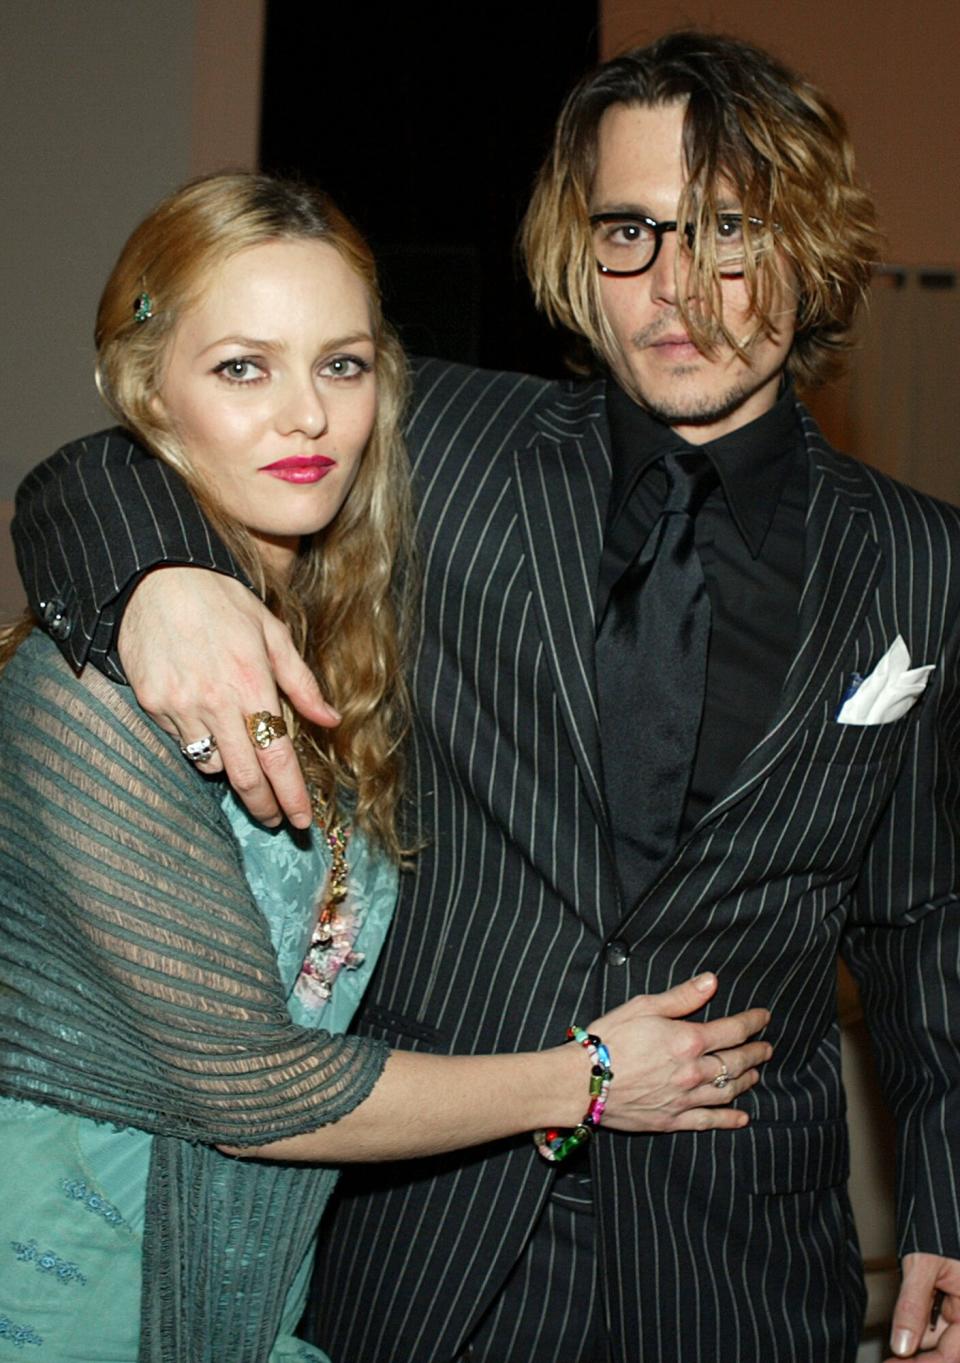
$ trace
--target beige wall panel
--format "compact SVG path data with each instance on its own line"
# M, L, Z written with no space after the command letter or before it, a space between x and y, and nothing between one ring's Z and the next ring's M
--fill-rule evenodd
M266 0L196 0L195 56L193 74L190 173L197 176L225 169L254 169L258 166L263 44Z
M0 433L0 496L9 497L24 471L62 442L107 423L92 384L94 315L101 288L121 242L152 203L188 174L193 0L166 0L162 6L138 0L32 0L24 4L0 4L0 46L4 55L4 80L0 84L0 116L4 130L0 160L5 206L0 229L4 275L3 429Z
M9 526L13 511L12 501L0 500L0 624L14 618L27 604L16 570L12 544L9 534Z
M0 498L9 498L28 467L60 444L109 422L92 383L94 316L99 293L120 246L135 224L163 194L194 174L226 166L256 165L264 4L262 0L98 0L4 0L0 5L0 43L5 78L0 83L0 181L5 189L0 244L3 278L3 360L0 382L4 419L0 440Z
M809 404L833 443L852 452L876 468L930 494L960 506L960 437L960 387L956 379L960 348L960 289L930 290L911 279L901 289L888 288L881 280L874 288L860 343L852 358L849 376L839 385L812 396Z

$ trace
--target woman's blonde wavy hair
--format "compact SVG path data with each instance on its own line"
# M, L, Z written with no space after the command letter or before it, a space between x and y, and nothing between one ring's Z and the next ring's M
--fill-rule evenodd
M403 677L405 642L410 629L413 592L409 471L401 432L408 387L407 366L399 342L383 318L374 259L362 237L325 194L305 185L257 174L229 172L194 181L167 198L136 228L124 247L103 292L96 321L97 386L113 413L148 449L179 472L269 608L286 623L326 696L343 716L337 729L309 729L298 749L309 780L332 809L336 792L350 792L351 818L396 859L404 854L400 823L403 739L409 726L409 705ZM263 563L250 534L219 507L215 491L201 482L153 399L160 389L168 347L179 317L196 301L215 267L241 250L274 240L311 240L332 246L366 286L376 351L377 409L374 428L347 500L329 526L304 540L290 582L279 581ZM134 320L135 299L146 293L153 313L146 322Z
M720 337L745 358L747 350L723 325L721 283L711 225L732 191L745 218L757 218L773 230L748 238L744 274L751 309L760 332L776 331L771 313L784 258L792 267L798 293L796 332L787 367L799 384L811 388L834 376L849 345L854 315L866 293L881 245L872 199L856 180L852 147L842 117L813 86L752 45L735 39L696 32L678 32L601 65L574 88L561 113L550 152L540 172L521 233L521 247L537 303L551 320L586 338L595 352L609 362L618 351L601 307L589 220L589 204L596 167L599 124L610 106L685 103L684 146L686 181L676 219L696 228L688 286L678 297L678 308L691 335L708 352ZM694 309L684 295L698 299Z

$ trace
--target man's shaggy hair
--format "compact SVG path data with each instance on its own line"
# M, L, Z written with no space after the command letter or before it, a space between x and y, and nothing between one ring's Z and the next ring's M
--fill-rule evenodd
M579 81L561 112L551 152L541 170L522 231L521 244L536 300L551 320L586 338L599 355L609 360L615 348L601 308L589 219L589 205L597 160L598 129L603 115L613 105L654 106L684 102L685 189L676 216L697 229L686 295L698 300L694 308L681 296L677 306L692 338L708 352L719 336L742 355L745 348L723 325L713 222L733 196L743 214L766 223L767 232L746 232L745 284L759 333L776 330L770 308L785 264L791 267L798 295L796 333L787 368L801 385L814 387L839 371L857 308L864 296L881 249L873 202L856 179L852 147L842 117L814 87L762 51L738 39L681 31L603 64Z

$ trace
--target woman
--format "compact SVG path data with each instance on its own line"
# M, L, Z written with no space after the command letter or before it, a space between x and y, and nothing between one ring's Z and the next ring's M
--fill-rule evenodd
M179 751L116 687L95 674L74 678L44 636L16 631L0 687L0 890L3 902L1 1016L7 1046L0 1075L0 1182L9 1252L0 1261L0 1350L38 1344L60 1361L323 1358L292 1335L303 1305L318 1220L336 1174L321 1163L437 1152L551 1125L576 1128L584 1113L628 1130L656 1129L679 1070L675 1060L655 1061L657 1016L680 1016L703 1005L715 986L711 977L614 1011L595 1025L617 1063L613 1086L596 1042L529 1055L459 1058L395 1052L343 1035L390 919L401 857L399 747L406 719L399 641L408 534L407 481L398 431L404 388L403 356L381 317L372 260L361 239L324 196L264 177L233 175L198 181L161 204L131 236L106 286L97 320L98 385L124 426L189 479L254 586L289 625L342 715L337 728L294 734L317 809L313 831L265 830L250 821L230 791L196 776L211 748L202 738ZM723 1054L685 1063L690 1107L725 1103L755 1082L766 1044L741 1045L767 1018L757 1010L711 1024ZM251 715L250 738L265 745L286 739L281 716ZM710 1125L742 1126L745 1114L717 1107ZM540 1136L548 1160L569 1148L561 1136Z

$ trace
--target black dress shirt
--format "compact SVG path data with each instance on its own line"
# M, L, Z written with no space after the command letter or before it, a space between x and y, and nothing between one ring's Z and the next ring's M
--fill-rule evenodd
M791 385L785 384L775 405L759 418L731 433L698 447L714 464L721 482L697 515L695 533L712 612L703 715L681 827L686 835L729 783L739 763L767 731L796 643L798 606L803 574L804 524L809 493L804 444ZM666 476L658 461L669 451L690 447L675 431L652 417L611 380L607 389L607 408L612 440L612 484L597 592L598 629L613 584L644 542L658 517L666 494Z

